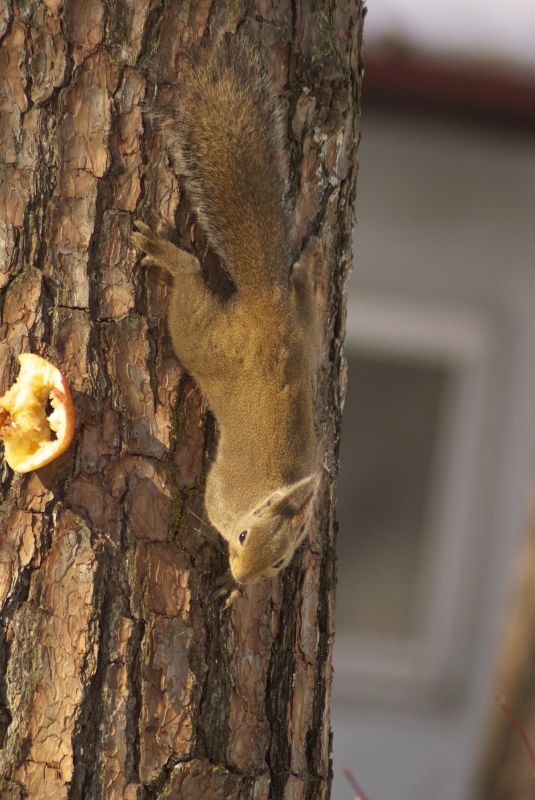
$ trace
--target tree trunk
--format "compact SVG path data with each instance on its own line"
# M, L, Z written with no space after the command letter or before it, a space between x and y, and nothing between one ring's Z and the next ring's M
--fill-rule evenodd
M497 665L495 687L497 696L505 700L534 748L535 745L535 508L531 514L530 530L518 559L514 597L502 638ZM489 726L474 798L478 800L532 800L535 795L535 773L534 766L527 754L517 732L500 707L489 708Z
M156 0L13 0L0 10L0 226L2 309L0 336L0 396L14 382L19 352L34 351L56 363L69 381L76 409L75 442L61 458L34 473L18 476L3 464L0 542L0 598L2 605L0 673L0 798L148 799L329 798L331 780L329 711L335 574L334 486L344 386L344 289L350 268L355 189L363 9L361 0L245 2ZM321 292L324 341L317 395L317 426L325 457L321 504L312 534L281 578L249 586L228 609L213 593L228 561L198 530L207 460L217 444L215 426L201 393L174 356L164 319L169 287L156 270L143 267L130 239L134 219L149 210L188 235L187 209L158 128L144 112L155 96L163 104L189 63L184 56L206 37L245 27L261 51L287 111L292 182L295 188L296 253L314 236L319 237L326 264Z

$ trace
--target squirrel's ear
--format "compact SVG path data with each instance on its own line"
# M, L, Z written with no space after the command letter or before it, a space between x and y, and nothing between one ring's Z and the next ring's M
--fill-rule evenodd
M273 493L253 511L253 517L275 516L280 515L287 518L292 518L305 512L314 498L320 482L321 474L321 470L317 469L315 472L300 481L285 487Z
M320 481L320 472L316 471L306 478L288 487L271 505L270 511L274 515L278 515L290 519L295 517L299 517L304 515L313 501Z

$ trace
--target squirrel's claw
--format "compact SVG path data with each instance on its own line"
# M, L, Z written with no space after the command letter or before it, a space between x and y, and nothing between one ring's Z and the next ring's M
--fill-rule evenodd
M136 220L135 224L139 232L133 232L131 238L135 246L145 253L146 257L142 262L146 264L155 263L175 277L186 271L195 272L199 270L199 264L195 256L179 248L170 241L159 236L141 221Z
M219 588L212 595L214 599L224 598L224 609L228 608L241 593L241 588L234 579L229 569L225 574L216 579L216 584Z
M141 220L135 220L134 225L140 232L149 238L157 238L152 229Z
M136 220L134 224L137 228L139 232L133 232L131 237L136 247L145 252L149 257L161 259L164 255L164 248L161 239L143 222Z

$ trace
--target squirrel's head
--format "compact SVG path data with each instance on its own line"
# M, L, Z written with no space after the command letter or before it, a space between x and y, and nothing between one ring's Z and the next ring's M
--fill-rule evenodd
M319 473L315 472L303 480L278 490L264 500L261 504L238 520L230 537L229 556L231 571L235 580L240 584L254 583L262 579L276 576L290 561L297 547L306 535L313 508L313 503L319 482Z

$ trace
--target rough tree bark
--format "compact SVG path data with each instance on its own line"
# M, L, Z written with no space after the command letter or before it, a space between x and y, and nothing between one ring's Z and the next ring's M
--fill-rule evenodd
M514 597L500 645L495 686L496 695L505 699L533 746L535 745L535 507L531 514L530 529L525 543L519 555ZM496 706L489 709L490 723L479 775L473 800L532 800L535 795L535 779L534 766L528 757L517 733L501 708Z
M355 189L363 9L361 0L192 0L12 0L0 10L0 236L1 262L0 395L14 382L18 353L29 350L49 358L67 375L77 411L74 443L59 460L29 475L15 475L3 464L0 545L1 652L0 661L0 798L138 799L327 798L330 790L329 721L335 568L334 484L343 393L344 288L350 267ZM226 570L226 559L197 531L207 459L216 445L215 425L202 397L173 354L164 320L169 287L156 271L143 267L129 240L134 217L157 213L186 242L191 222L159 130L143 112L154 97L165 105L187 63L184 54L204 38L245 27L258 44L285 104L296 202L296 253L312 235L320 237L326 261L321 297L325 339L317 396L317 424L325 459L322 499L312 535L280 580L253 585L228 609L213 596L217 578Z

